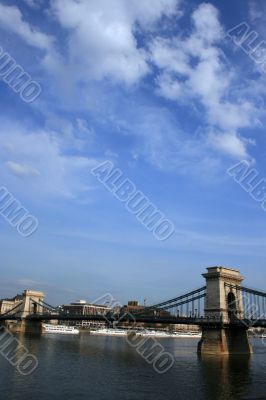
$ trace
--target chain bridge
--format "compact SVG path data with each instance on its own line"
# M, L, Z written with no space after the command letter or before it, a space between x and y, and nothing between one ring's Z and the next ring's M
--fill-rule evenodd
M202 354L250 354L252 349L248 339L247 330L252 327L266 328L266 292L261 291L242 286L243 278L238 270L224 267L210 267L203 275L206 282L205 286L168 300L146 307L134 313L118 313L111 310L104 315L81 315L65 313L60 307L55 307L45 302L43 292L25 291L22 300L12 309L0 315L0 322L14 321L24 327L24 331L32 331L33 326L38 331L43 321L82 321L86 320L95 321L103 321L110 326L126 323L131 324L143 323L156 324L160 323L176 325L180 324L199 325L202 330L202 338L198 345L198 352Z

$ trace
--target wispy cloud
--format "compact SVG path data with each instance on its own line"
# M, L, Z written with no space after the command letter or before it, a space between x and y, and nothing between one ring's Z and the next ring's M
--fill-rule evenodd
M234 101L233 88L237 81L233 66L229 65L221 49L224 39L224 30L219 20L218 10L212 4L202 3L191 15L193 28L190 35L181 35L170 39L156 38L150 47L152 61L159 69L156 80L158 87L159 94L168 99L180 104L187 104L191 101L204 107L205 118L205 125L213 129L208 141L213 144L216 149L235 157L248 157L248 146L251 142L240 134L239 129L252 126L254 119L257 114L255 104L238 91L238 99Z
M53 45L54 39L50 36L41 32L40 30L33 28L33 26L24 20L23 16L21 12L18 7L14 6L7 6L0 3L0 16L1 28L7 29L8 31L16 34L29 45L43 50L50 51L53 49Z
M94 165L94 161L88 157L83 157L68 153L54 132L41 130L28 132L24 129L19 128L15 125L8 123L0 127L0 158L5 165L0 174L2 181L7 181L12 182L10 174L19 177L27 178L27 184L28 190L32 193L56 196L74 197L81 191L86 191L89 186L89 175L87 172L89 168ZM18 188L23 184L13 180L13 184Z
M19 176L23 177L24 176L39 176L40 174L40 172L35 168L29 165L17 163L12 161L6 161L6 163L5 163L8 169L16 175Z

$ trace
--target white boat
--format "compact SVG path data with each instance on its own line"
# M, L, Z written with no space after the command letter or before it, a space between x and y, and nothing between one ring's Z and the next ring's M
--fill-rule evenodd
M185 332L177 332L172 334L173 336L171 337L182 338L200 338L202 337L202 333L200 332L189 332L183 331Z
M153 331L145 330L143 331L137 331L135 332L137 336L149 336L161 338L201 338L201 332L185 332L187 331L181 332L172 332L172 333L164 331Z
M79 330L76 328L72 326L58 325L47 324L43 324L44 332L45 333L64 334L79 334Z
M126 336L128 331L126 330L102 328L103 329L99 329L90 331L90 334L95 335L102 335L119 336Z
M137 331L133 332L138 336L149 337L155 337L164 338L171 337L173 336L169 333L164 331L146 330L139 330L141 331Z
M93 335L100 335L121 336L126 336L132 334L134 334L138 336L146 336L167 337L172 337L169 333L161 331L147 330L135 330L127 329L129 330L123 329L114 329L102 328L104 329L100 329L93 331L89 332Z
M103 329L99 329L89 332L93 335L97 335L118 336L124 336L132 334L134 334L137 336L149 337L168 338L201 338L201 332L178 332L170 333L165 331L147 330L146 329L142 330L135 330L127 329L129 330L121 329L115 329L101 328Z

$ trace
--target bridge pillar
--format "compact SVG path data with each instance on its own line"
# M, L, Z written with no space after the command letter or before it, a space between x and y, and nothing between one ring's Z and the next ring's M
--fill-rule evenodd
M41 321L23 320L22 323L21 332L27 333L34 334L38 335L42 333L42 323Z
M7 323L6 326L10 332L15 333L23 333L38 334L38 335L42 333L42 322L40 321L34 321L25 319L16 323Z
M202 338L198 346L198 352L201 354L251 354L252 350L248 340L247 329L244 325L240 326L234 325L233 322L243 318L243 307L242 290L237 290L244 278L240 274L238 270L220 267L207 268L208 272L202 275L206 280L206 290L205 317L212 321L217 321L217 324L210 324L202 329Z

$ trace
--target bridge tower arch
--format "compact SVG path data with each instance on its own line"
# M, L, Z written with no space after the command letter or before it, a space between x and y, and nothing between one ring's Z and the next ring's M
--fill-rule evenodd
M227 296L227 304L228 313L227 315L228 319L230 322L234 320L235 317L237 317L238 311L238 305L236 297L233 291L230 291Z
M202 354L229 354L233 353L242 354L250 354L252 351L248 340L247 329L243 324L233 324L238 320L242 320L244 313L242 291L240 290L241 284L244 279L239 270L218 266L207 268L208 272L203 274L206 281L205 319L212 321L217 321L217 325L213 324L207 325L203 327L202 338L199 344L198 351Z

